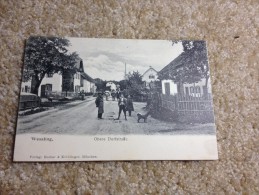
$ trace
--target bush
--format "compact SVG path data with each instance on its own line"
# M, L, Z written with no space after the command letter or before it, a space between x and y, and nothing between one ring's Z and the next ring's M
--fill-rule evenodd
M163 108L159 110L155 110L151 113L152 117L157 118L157 119L169 122L178 122L179 117L177 112L175 111L170 110L170 109Z

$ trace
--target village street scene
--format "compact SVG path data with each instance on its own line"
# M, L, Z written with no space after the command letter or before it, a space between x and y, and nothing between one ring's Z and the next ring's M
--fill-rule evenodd
M145 42L125 40L68 38L49 37L31 37L26 44L23 77L19 106L17 133L69 134L87 135L134 134L171 134L182 135L188 134L195 135L206 134L215 135L215 129L208 60L205 41L164 41L158 42L150 40Z

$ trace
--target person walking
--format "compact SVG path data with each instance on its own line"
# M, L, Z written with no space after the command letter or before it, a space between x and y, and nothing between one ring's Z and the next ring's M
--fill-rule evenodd
M129 95L127 99L127 102L126 109L129 113L129 116L131 116L131 112L134 111L133 101L131 96Z
M103 119L102 116L102 115L104 111L104 104L103 97L102 93L98 93L98 95L95 101L96 107L98 107L98 119Z
M119 120L121 112L122 111L123 111L125 118L125 120L127 120L126 113L126 109L127 99L123 96L125 95L121 94L119 99L118 102L119 110L119 114L117 120Z

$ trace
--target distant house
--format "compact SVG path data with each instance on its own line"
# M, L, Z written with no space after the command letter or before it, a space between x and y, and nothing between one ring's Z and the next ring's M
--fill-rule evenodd
M112 91L116 91L117 88L115 83L111 81L109 81L106 83L106 87L110 87L111 92Z
M192 60L185 60L189 57L188 54L183 52L182 54L181 54L166 66L160 71L158 72L159 78L160 80L161 78L162 90L162 94L169 95L173 95L181 93L183 95L196 97L200 97L204 95L206 93L211 93L211 89L210 78L208 78L207 83L207 88L206 85L206 78L201 78L200 81L192 83L182 83L180 82L176 83L171 79L170 78L171 74L176 72L186 66L187 61L188 62ZM190 77L192 76L190 73Z
M82 90L86 93L94 93L96 92L96 88L94 79L90 77L87 73L83 72L84 73L81 73L80 89L82 92Z
M144 83L145 87L150 88L150 83L152 83L156 81L158 81L158 73L155 69L150 66L148 70L146 70L142 76L142 81L144 81Z

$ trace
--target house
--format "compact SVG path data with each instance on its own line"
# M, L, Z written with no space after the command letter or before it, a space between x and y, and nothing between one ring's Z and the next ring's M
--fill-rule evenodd
M202 97L204 94L211 93L211 83L209 76L205 77L201 77L200 79L195 79L199 81L195 82L181 82L181 79L183 79L183 76L178 73L185 68L186 68L187 63L192 63L192 56L187 52L183 52L160 71L158 72L159 78L160 79L161 79L162 90L162 94L169 95L181 94L183 95L195 97ZM173 77L179 80L179 82L174 82L171 78ZM192 74L189 74L189 78L194 77ZM208 63L206 60L205 63L208 67ZM191 80L193 79L188 79Z
M158 78L158 73L155 69L150 66L148 70L146 70L142 76L142 81L144 81L144 84L146 88L150 88L150 84L155 82L156 81L160 80Z
M80 90L85 92L86 93L94 93L96 92L96 88L94 79L90 77L87 73L83 72L81 74L80 89Z
M47 92L52 91L61 91L62 81L62 75L57 73L53 74L46 74L42 81L38 91L38 96L43 97L45 97ZM31 91L33 83L33 79L29 79L31 80L25 82L23 81L22 80L21 87L21 92L31 93Z
M59 94L62 95L62 93L71 94L78 93L83 90L86 92L92 92L94 93L96 89L95 86L94 80L88 75L84 72L83 61L80 59L76 65L77 69L76 73L72 74L70 71L66 71L62 73L46 74L41 83L39 87L38 94L38 96L42 97L46 97L50 94L54 92ZM33 79L31 80L26 82L22 82L22 89L21 87L22 92L31 92L31 87L33 84Z
M109 81L106 83L106 87L110 87L110 91L116 91L117 87L115 83L111 81Z
M65 71L61 74L59 73L49 74L45 75L45 76L42 81L39 88L39 94L37 94L41 97L45 97L48 96L49 93L54 92L64 92L69 93L73 92L78 93L80 92L80 85L81 73L84 71L83 66L83 61L80 59L76 65L77 66L77 70L75 74L74 75L69 71Z
M31 81L29 81L23 82L22 80L21 87L21 92L23 92L30 93L31 91Z

